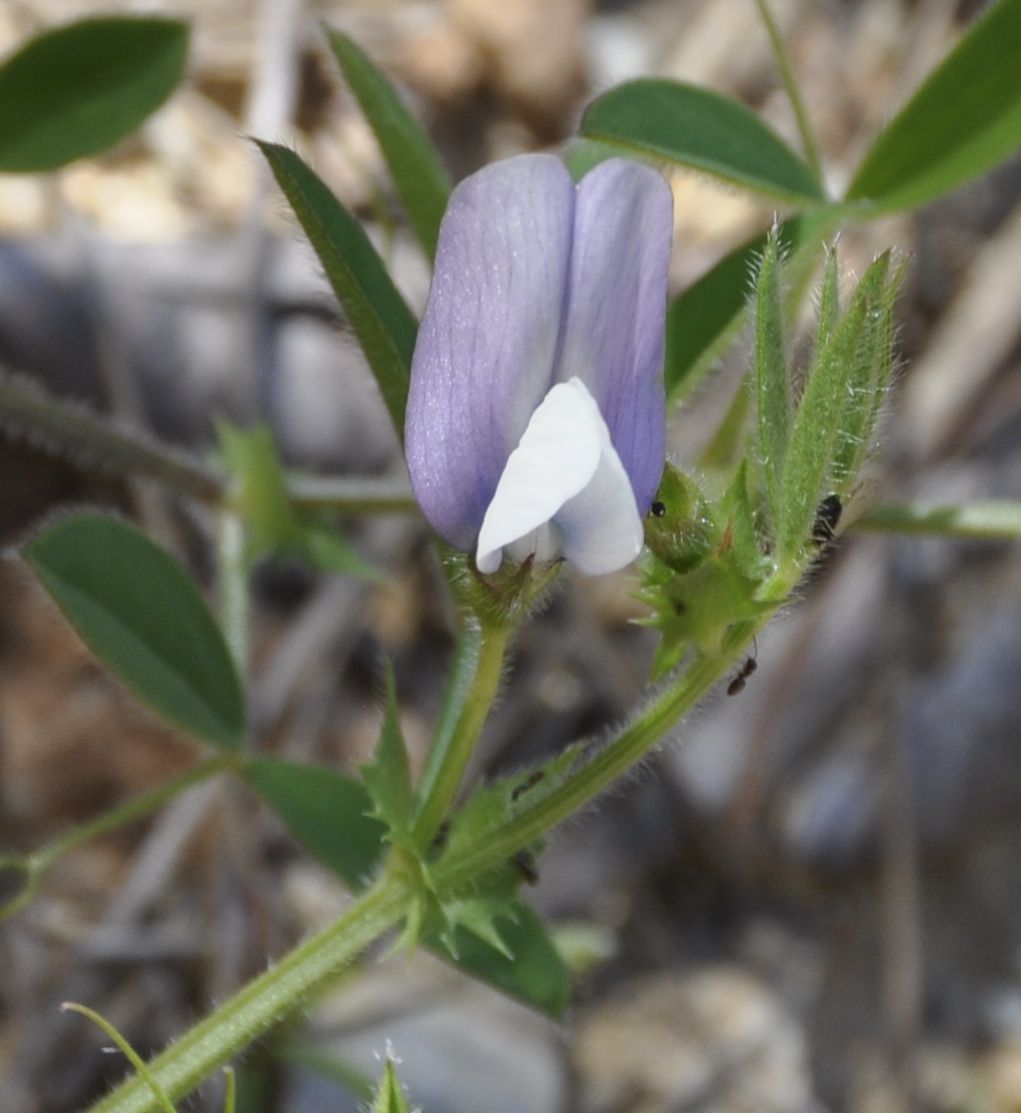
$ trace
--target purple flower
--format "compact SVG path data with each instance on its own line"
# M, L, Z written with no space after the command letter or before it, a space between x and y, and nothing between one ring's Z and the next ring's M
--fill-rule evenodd
M609 573L630 563L642 548L642 521L657 487L665 458L665 406L662 376L667 278L672 236L672 193L655 171L624 159L604 161L575 186L560 160L549 155L525 155L492 164L458 184L441 226L434 276L413 359L406 425L406 452L414 492L429 522L453 547L474 552L480 572L495 572L505 555L514 560L566 558L585 574Z

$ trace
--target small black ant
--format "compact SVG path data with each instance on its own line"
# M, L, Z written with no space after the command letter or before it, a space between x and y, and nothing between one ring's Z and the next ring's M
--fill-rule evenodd
M540 769L532 772L524 781L519 784L512 790L510 798L511 802L515 802L525 793L537 785L544 779L546 775L545 771Z
M540 879L536 866L534 855L526 850L521 850L512 856L511 860L520 873L524 881L531 886L537 885Z
M737 673L728 684L726 691L728 696L735 696L745 689L747 680L753 675L757 668L757 645L753 655L747 657Z
M836 529L840 521L843 509L843 505L839 496L835 494L830 494L821 501L817 509L811 533L812 541L821 549L827 547L834 541Z

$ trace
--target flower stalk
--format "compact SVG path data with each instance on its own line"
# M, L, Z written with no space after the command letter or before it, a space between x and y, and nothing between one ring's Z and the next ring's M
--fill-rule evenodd
M481 731L498 691L503 671L503 663L511 631L510 627L487 619L472 619L459 644L447 699L438 724L419 790L419 805L415 821L414 834L417 845L426 848L436 836L456 796Z

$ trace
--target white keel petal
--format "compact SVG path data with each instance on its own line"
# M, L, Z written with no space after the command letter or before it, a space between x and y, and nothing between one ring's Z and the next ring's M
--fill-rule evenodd
M533 414L517 448L511 454L483 520L475 560L481 573L495 572L500 566L506 546L517 560L533 554L540 560L549 560L561 553L583 573L593 575L613 571L628 565L642 548L642 525L629 478L611 442L608 429L591 394L578 378L554 386Z

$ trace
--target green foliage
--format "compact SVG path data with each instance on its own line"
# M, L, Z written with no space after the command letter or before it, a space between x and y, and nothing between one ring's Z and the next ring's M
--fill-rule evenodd
M401 845L417 854L417 848L413 834L415 811L415 797L406 745L400 727L395 685L392 670L388 666L386 674L384 717L380 738L373 760L361 767L367 791L371 800L373 816L386 826L389 841Z
M364 784L324 767L300 764L273 758L260 758L249 762L244 771L245 779L283 822L299 842L322 863L337 873L352 891L360 892L379 868L385 847L386 826L371 815L372 803Z
M425 934L427 942L439 953L449 958L459 968L527 1005L556 1018L563 1016L569 1003L571 988L569 971L541 920L531 908L518 899L504 904L497 914L499 946L489 945L479 934L459 925L433 935L427 927Z
M190 577L179 564L132 525L101 513L83 512L58 520L23 547L22 555L83 640L102 662L148 706L174 725L211 744L232 750L240 745L245 727L241 684L221 632Z
M235 503L244 520L246 531L246 560L252 564L268 554L297 556L323 571L349 574L368 579L380 579L380 573L360 557L336 530L295 509L289 497L284 475L271 430L263 424L245 431L224 420L216 424L222 455L233 480Z
M403 438L405 408L417 325L413 315L394 284L364 230L315 173L292 151L276 144L257 142L319 259L356 338L375 377L399 438Z
M637 595L652 611L641 623L658 629L661 638L653 664L652 679L660 679L676 667L690 648L709 657L720 653L727 631L735 624L753 619L771 610L775 601L761 598L761 591L776 567L762 551L749 497L747 470L742 464L724 496L714 505L703 495L694 481L669 464L646 522L647 553L642 563L642 584Z
M421 935L438 951L445 953L465 970L540 1010L558 1017L566 1007L570 991L569 974L540 920L515 896L522 882L531 878L530 854L505 864L465 892L442 902L432 901L422 910ZM576 764L581 750L572 746L549 763L477 790L450 822L436 849L438 862L463 848L485 840L489 834L527 807L532 807L561 786Z
M883 131L865 157L848 190L847 200L867 203L870 214L917 207L943 195L1002 161L1021 145L1021 0L997 0L973 26L939 67L932 72L903 109Z
M352 39L338 31L328 30L327 35L331 48L379 143L397 191L417 237L430 260L434 257L440 225L451 189L449 177L430 139L402 102L390 83Z
M688 395L721 352L743 320L755 271L770 235L775 236L782 256L815 243L816 234L804 218L796 217L778 224L772 233L762 233L730 252L672 301L668 310L664 375L668 398L678 400Z
M766 241L756 283L756 314L754 387L756 396L758 443L768 505L773 519L778 518L780 493L789 432L791 402L789 377L784 343L780 281L780 257L776 234L771 234Z
M132 132L169 97L183 76L188 44L188 27L182 21L148 17L101 17L81 20L37 35L0 65L0 172L41 172L53 170L77 159L100 153Z
M63 1012L74 1012L88 1019L103 1031L104 1035L111 1040L128 1060L144 1083L157 1106L164 1113L177 1113L169 1097L138 1053L112 1023L92 1009L78 1003L66 1002L60 1007Z
M620 149L616 146L582 138L577 138L568 144L561 154L564 163L575 183L579 182L587 173L606 160L611 158L620 157Z
M454 853L461 848L481 841L526 808L531 808L558 789L576 766L581 754L581 746L571 745L548 763L478 789L469 799L461 810L453 816L444 846L444 854Z
M664 159L705 172L758 193L790 202L812 205L826 200L821 184L806 164L747 107L710 90L667 80L643 79L622 84L591 102L583 117L579 132L587 138L618 145L644 155Z
M236 1113L237 1103L237 1082L234 1068L228 1067L224 1069L225 1087L224 1113Z
M373 1099L370 1113L409 1113L409 1108L397 1077L393 1059L388 1057L384 1067L384 1072L378 1089Z
M847 466L860 459L871 438L889 373L891 317L897 286L888 280L889 253L882 255L869 268L852 297L848 310L834 327L828 341L818 345L791 427L776 518L778 556L784 561L796 558L810 538L817 507L823 495L845 492L853 478ZM878 350L882 339L886 351Z

